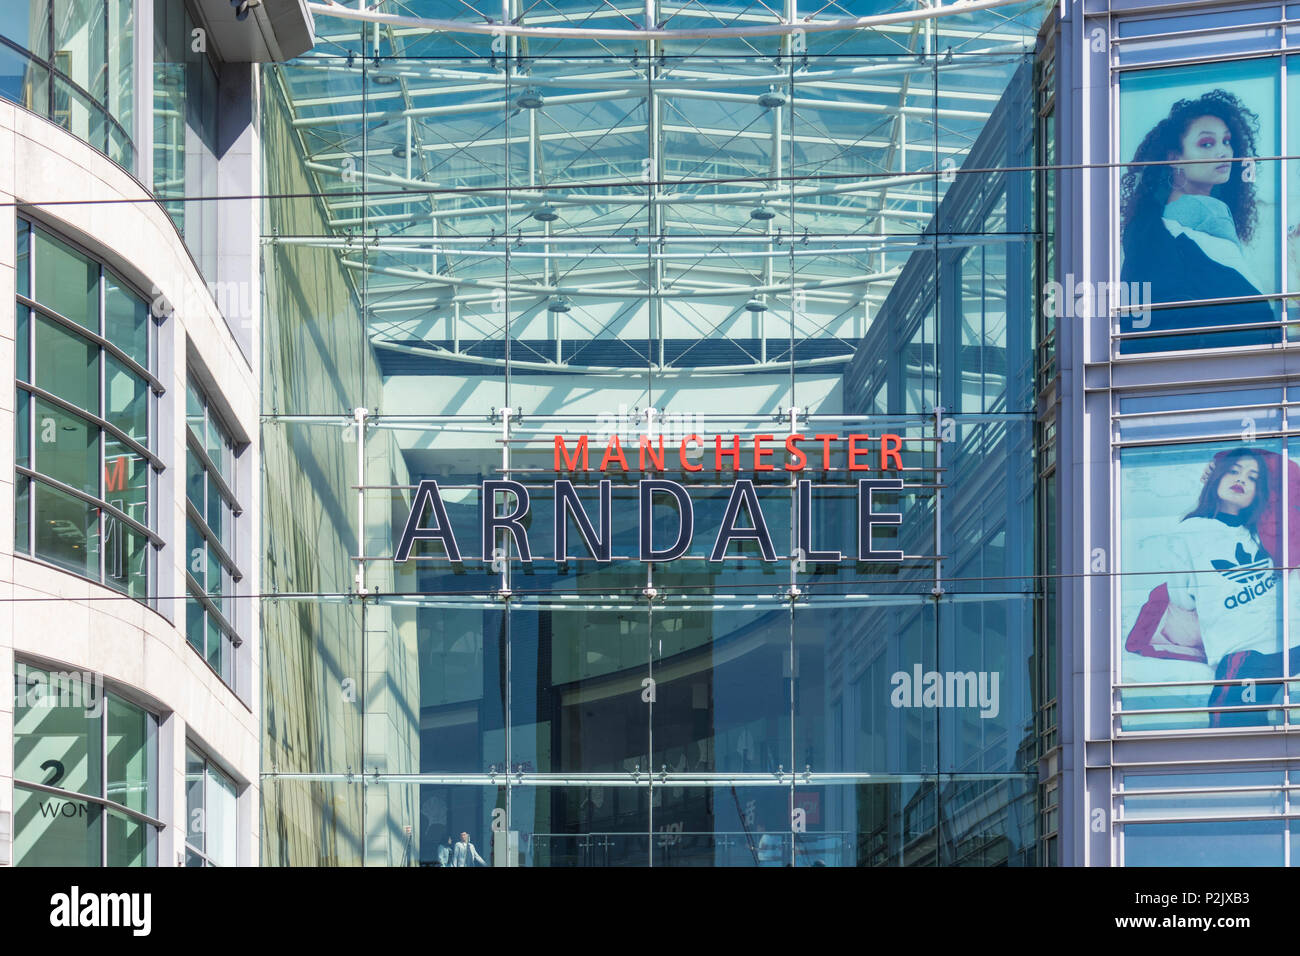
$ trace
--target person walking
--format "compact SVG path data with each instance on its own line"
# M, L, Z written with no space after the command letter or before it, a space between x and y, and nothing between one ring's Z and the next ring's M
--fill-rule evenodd
M470 840L467 832L461 832L459 841L454 845L452 853L452 867L466 867L476 865L487 866L486 862L479 854Z

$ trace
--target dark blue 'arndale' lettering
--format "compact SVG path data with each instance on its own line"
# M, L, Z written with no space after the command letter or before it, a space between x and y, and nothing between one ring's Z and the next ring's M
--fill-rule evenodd
M802 479L797 482L798 506L797 516L798 544L802 559L809 562L838 562L842 557L841 551L834 550L814 550L812 542L812 484L810 480Z
M777 560L768 529L752 481L742 479L735 482L718 535L709 559L711 563L723 562L728 544L733 540L757 540L764 560L772 563ZM742 502L749 516L752 527L737 527L737 522Z
M436 480L421 480L412 503L411 511L398 544L395 556L396 562L406 562L415 541L420 540L440 540L443 544L448 560L459 563L462 559ZM427 507L431 507L437 525L432 528L420 528L420 521Z
M555 506L554 511L554 554L557 561L568 560L567 533L567 517L571 514L587 547L598 562L607 563L612 561L612 482L605 478L598 483L600 530L598 534L592 524L571 481L562 479L554 481Z
M895 513L879 513L874 511L872 495L878 490L888 490L897 491L903 487L902 479L863 479L858 481L858 516L859 524L858 547L858 560L877 562L901 562L904 556L902 551L894 550L875 550L872 541L872 530L875 525L901 525L902 515Z
M667 479L645 479L638 482L639 512L639 560L648 563L673 561L688 553L694 536L694 508L686 487ZM503 558L507 552L496 547L503 531L512 538L518 559L529 564L533 559L525 524L531 504L528 489L516 480L496 479L482 481L480 492L480 528L483 561L490 562ZM598 563L613 561L612 482L602 479L598 484L598 526L593 522L571 480L555 480L554 553L556 562L570 561L568 533L571 518L587 549ZM735 481L708 561L723 562L732 541L756 541L764 562L776 562L778 558L754 483L746 478ZM396 562L406 562L416 541L441 541L446 560L461 564L462 557L436 480L420 481L395 553ZM901 514L875 511L873 497L876 491L899 491L904 487L902 479L865 479L858 481L858 562L901 562L905 556L901 550L876 550L871 539L877 526L900 526ZM810 561L840 561L841 551L812 549L812 482L801 479L797 485L797 550L794 557ZM659 518L676 517L675 541L667 547L656 546L656 505L667 506L669 498L676 502L676 515L660 510ZM514 504L507 514L499 513L497 495L514 496ZM427 512L437 522L431 526L421 524Z
M513 539L519 559L526 563L531 563L532 559L527 532L521 522L527 515L530 508L530 498L527 488L519 482L503 479L483 481L482 485L481 502L482 524L482 552L486 561L494 556L494 546L498 537L497 529L506 529ZM496 509L496 495L498 491L514 495L516 499L515 508L509 515L498 515Z
M680 557L688 551L693 537L693 507L685 488L676 482L657 479L647 479L639 482L639 557L642 562L666 562ZM678 504L678 532L676 542L667 549L655 550L653 539L653 496L657 493L665 493L674 497Z

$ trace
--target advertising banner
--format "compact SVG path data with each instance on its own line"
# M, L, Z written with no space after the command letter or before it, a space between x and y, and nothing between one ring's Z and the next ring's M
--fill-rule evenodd
M1251 60L1132 72L1121 77L1119 100L1119 161L1123 164L1119 187L1119 242L1121 305L1138 305L1120 314L1121 333L1152 333L1164 330L1206 329L1205 334L1136 335L1123 341L1121 353L1267 344L1281 341L1281 329L1267 327L1281 316L1277 304L1260 297L1281 292L1280 162L1261 158L1280 156L1278 62ZM1160 304L1206 301L1214 305L1161 308Z
M1167 710L1179 708L1242 708L1207 712L1167 712L1142 718L1142 726L1246 726L1280 722L1280 713L1262 707L1280 695L1282 676L1296 673L1300 660L1284 660L1282 577L1300 550L1300 523L1294 510L1300 501L1300 466L1286 456L1279 440L1244 443L1207 442L1125 449L1121 456L1122 639L1121 678L1124 684L1169 683L1176 686L1125 691L1124 710Z

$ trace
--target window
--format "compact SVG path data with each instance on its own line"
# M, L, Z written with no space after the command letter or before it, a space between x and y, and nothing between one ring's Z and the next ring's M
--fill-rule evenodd
M170 0L154 0L153 188L184 238L203 274L211 280L216 274L217 202L193 200L197 196L211 196L217 192L218 143L217 134L219 78L206 52L194 49L193 32L197 26L184 5Z
M234 443L211 407L206 395L192 383L193 374L187 395L187 575L187 634L188 640L230 687L235 684L235 650L241 642L232 624L234 588L242 576L233 559L237 518L242 512L234 493L236 451Z
M153 604L149 586L156 576L156 551L163 543L155 532L157 475L164 467L155 453L156 401L164 390L152 371L156 365L155 332L147 302L102 264L35 225L19 219L17 237L16 550Z
M1295 482L1300 476L1300 448L1292 437L1300 395L1290 388L1255 386L1204 392L1158 392L1117 396L1113 420L1118 468L1118 501L1112 519L1119 544L1118 618L1114 635L1117 687L1116 729L1122 733L1295 726L1300 672L1300 630L1294 604L1295 578L1286 571L1295 564L1294 535L1286 530L1295 506Z
M186 788L187 820L185 866L190 867L215 866L234 866L236 862L236 787L233 781L192 748L186 747Z
M152 713L104 690L102 676L79 672L55 672L29 666L20 661L15 665L14 732L14 864L21 866L156 866L158 821L157 717Z
M1125 866L1294 866L1287 839L1290 791L1288 780L1295 771L1255 770L1225 772L1125 774L1120 789L1115 793Z
M1296 272L1295 164L1286 159L1300 134L1287 98L1294 95L1296 58L1263 54L1281 49L1280 8L1258 8L1120 22L1112 63L1117 106L1112 209L1116 230L1111 242L1119 281L1089 289L1079 282L1071 295L1098 313L1109 312L1119 355L1252 346L1293 346L1297 339Z
M134 148L130 135L135 106L133 74L135 26L133 4L124 0L6 0L0 22L0 96L56 123L129 170L134 170Z

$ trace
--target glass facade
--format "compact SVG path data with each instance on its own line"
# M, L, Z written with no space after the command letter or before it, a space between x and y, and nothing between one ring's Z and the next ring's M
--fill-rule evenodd
M1040 105L1034 60L1042 7L1030 3L849 33L780 27L877 12L837 6L786 12L717 3L624 13L592 3L561 18L596 30L651 16L666 38L511 36L402 29L319 15L314 54L263 71L263 662L262 857L265 864L751 866L1031 865L1040 862L1038 774L1042 595L1036 575L1036 356ZM738 17L773 32L714 39L681 35ZM512 8L512 24L547 25L549 14Z
M7 0L0 12L0 96L49 119L91 145L128 170L134 170L136 153L131 134L135 104L134 55L135 18L132 0Z
M17 229L16 465L15 550L99 582L141 601L154 602L150 584L156 578L156 550L164 544L156 532L157 475L164 465L152 448L161 384L153 373L156 353L155 334L147 301L98 261L35 224L19 219Z
M0 11L0 96L56 123L148 182L213 298L181 302L161 337L138 273L94 243L92 226L26 196L15 217L15 590L70 572L117 627L173 644L193 685L171 699L115 658L110 676L71 670L78 646L14 637L12 859L18 864L230 866L259 857L265 865L476 866L1291 866L1294 717L1300 721L1300 459L1294 362L1300 289L1300 7L1277 2L952 5L873 3L521 4L409 0L400 11L318 4L310 54L253 68L199 5L153 0L19 0ZM212 727L204 693L257 692L260 762L247 757L253 728ZM227 400L260 380L260 434L250 442L249 406Z
M157 866L158 804L158 717L105 688L100 675L39 668L20 661L15 666L13 759L14 775L13 865L19 866Z
M218 144L218 72L207 50L206 31L197 27L185 3L153 0L153 191L175 223L205 278L216 280L218 204L210 198L217 194Z

